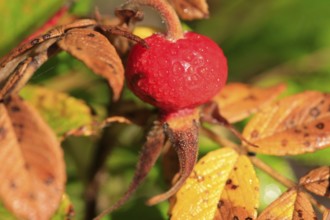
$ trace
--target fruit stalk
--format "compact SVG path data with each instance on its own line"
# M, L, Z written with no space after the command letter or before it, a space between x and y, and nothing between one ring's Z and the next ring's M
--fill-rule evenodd
M175 41L178 39L183 38L183 32L181 24L179 19L175 11L171 5L164 0L131 0L127 2L123 5L132 4L137 4L150 7L156 10L160 15L166 26L167 31L166 36L167 39L171 41Z

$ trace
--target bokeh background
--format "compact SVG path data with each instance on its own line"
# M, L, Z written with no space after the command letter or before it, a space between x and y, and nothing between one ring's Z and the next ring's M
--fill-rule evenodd
M240 0L209 0L210 12L209 19L184 23L191 29L210 37L222 47L229 61L229 81L238 81L263 86L267 86L282 82L288 85L287 95L307 90L330 91L330 0L324 0L256 0L252 1ZM89 137L69 138L62 144L65 151L68 177L67 186L67 194L74 205L77 219L86 219L86 190L90 177L89 171L95 162L93 156L100 146L110 146L105 152L110 153L105 167L100 174L101 185L97 199L99 209L104 208L111 204L123 194L133 174L139 151L144 139L144 130L137 126L113 125L106 129L106 135ZM62 53L47 62L32 78L31 83L45 86L50 89L67 93L75 97L85 100L101 117L106 115L110 104L111 92L104 81L93 74L80 63L64 53ZM5 55L23 39L33 32L41 25L64 3L60 0L43 1L39 0L0 0L0 56ZM166 219L168 205L163 203L154 207L146 207L143 202L150 196L165 190L166 186L162 180L162 170L160 162L152 171L148 178L128 204L112 215L111 219ZM266 156L259 156L289 178L294 179L305 173L308 169L320 165L330 165L330 150L323 150L316 153L301 156L281 158ZM75 4L71 12L80 17L88 17L93 16L94 7L98 7L101 13L108 16L113 16L113 9L120 4L123 0L79 0ZM267 205L284 191L285 187L275 182L267 175L258 171L262 186L261 208ZM140 25L162 28L161 20L156 13L148 10L145 15L145 21ZM201 138L201 155L219 146L205 138ZM124 91L124 97L139 102L128 91ZM3 209L0 215L8 216Z

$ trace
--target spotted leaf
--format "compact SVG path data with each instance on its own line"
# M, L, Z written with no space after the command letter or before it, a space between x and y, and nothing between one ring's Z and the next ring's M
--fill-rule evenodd
M233 123L244 119L249 116L253 113L257 112L259 109L273 101L286 87L282 84L268 88L263 88L253 87L249 85L240 83L230 83L225 86L212 100L217 103L219 107L221 115L226 118L229 122Z
M318 195L328 197L330 198L330 167L326 166L311 170L313 171L311 171L300 179L299 184L303 186L308 190Z
M124 84L124 68L120 58L117 53L115 48L111 44L106 37L96 31L84 29L75 29L68 31L61 41L58 42L58 45L64 50L68 52L75 57L81 60L90 68L97 74L102 75L100 76L105 77L113 90L114 95L113 96L116 101L118 99Z
M279 198L269 205L260 215L257 219L260 220L266 220L270 219L275 220L297 220L306 219L317 220L316 216L312 206L309 200L303 192L300 192L295 189L291 189L286 192L282 194Z
M233 150L229 148L223 148L223 149L212 151L202 158L199 161L195 166L193 171L182 187L177 193L171 203L171 208L170 212L172 219L213 219L215 215L219 201L219 199L225 187L228 178L237 161L239 155Z
M248 123L243 132L243 136L249 141L258 146L259 147L249 146L250 151L266 154L279 155L292 155L301 154L307 152L313 152L319 149L329 146L330 142L330 114L329 110L330 102L330 94L321 93L319 92L309 91L288 97L273 104L268 106L254 116Z
M206 0L169 0L169 1L174 7L176 11L182 19L186 20L190 20L207 18L209 14L208 7Z
M237 161L227 180L223 191L218 204L218 209L216 215L214 219L218 220L237 219L249 219L251 220L257 218L257 210L259 203L259 183L254 170L253 166L247 156L239 156Z
M64 191L65 175L65 169L62 151L55 135L40 117L34 109L18 97L13 97L0 106L0 159L2 163L0 171L0 177L2 181L0 192L0 196L3 203L7 209L20 219L49 219L57 209Z
M13 92L18 91L22 88L33 74L43 63L47 61L49 57L57 53L58 49L55 45L56 40L63 35L65 31L73 28L90 26L96 23L95 21L86 19L87 20L78 20L70 24L62 26L57 27L44 34L37 37L27 42L23 42L11 51L5 56L0 59L0 100L8 96Z

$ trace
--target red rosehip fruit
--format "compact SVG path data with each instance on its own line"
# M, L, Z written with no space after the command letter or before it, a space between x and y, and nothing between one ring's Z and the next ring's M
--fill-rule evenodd
M207 102L215 95L216 95L225 84L227 79L227 61L221 49L217 44L207 37L193 32L186 32L183 38L173 41L167 40L163 34L154 34L144 40L150 48L145 47L141 44L136 44L132 49L129 55L126 67L126 77L129 87L140 99L157 107L162 111L166 113L170 113L185 109L190 109Z

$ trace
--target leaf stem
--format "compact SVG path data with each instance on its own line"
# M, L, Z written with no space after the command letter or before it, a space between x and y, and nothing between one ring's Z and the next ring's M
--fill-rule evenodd
M169 41L170 40L174 41L178 39L183 38L183 32L181 24L179 19L175 11L171 5L167 2L164 0L129 0L122 6L126 6L128 4L137 4L151 7L157 11L158 12L159 12L162 19L165 23L167 30L166 37Z
M284 185L289 188L293 188L298 186L295 182L285 177L281 174L276 171L271 167L258 158L254 156L250 156L252 157L249 157L252 163L257 167L262 170L269 175ZM326 207L325 207L321 204L313 197L308 193L306 192L305 194L313 205L322 213L326 210Z

